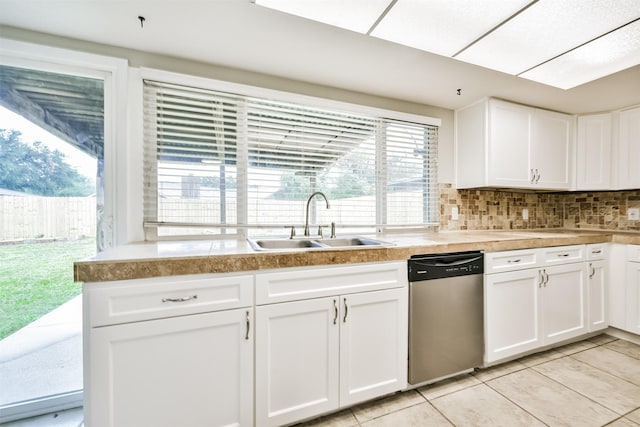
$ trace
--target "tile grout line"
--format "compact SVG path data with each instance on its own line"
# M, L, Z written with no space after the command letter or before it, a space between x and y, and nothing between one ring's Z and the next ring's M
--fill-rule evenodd
M528 414L536 420L537 420L544 425L548 427L549 425L527 410L514 401L504 394L492 387L489 383L491 381L497 378L493 378L493 379L486 381L488 382L483 382L485 385L498 394L503 397L514 405L519 408L523 411ZM522 372L527 370L531 370L533 368L528 367L525 369L523 369L515 372Z

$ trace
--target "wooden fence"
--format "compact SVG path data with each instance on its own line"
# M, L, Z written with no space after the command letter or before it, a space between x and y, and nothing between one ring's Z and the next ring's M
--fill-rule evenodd
M78 238L84 236L96 236L96 197L49 197L27 196L0 196L0 241L6 241L42 238Z

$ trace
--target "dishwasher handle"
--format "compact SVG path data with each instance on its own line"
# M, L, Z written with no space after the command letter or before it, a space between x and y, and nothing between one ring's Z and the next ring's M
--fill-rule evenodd
M442 262L445 260L434 260L433 262L425 261L412 261L415 263L426 267L428 266L443 267L454 266L458 266L473 263L484 258L481 254L480 256L458 260L454 260L449 262Z

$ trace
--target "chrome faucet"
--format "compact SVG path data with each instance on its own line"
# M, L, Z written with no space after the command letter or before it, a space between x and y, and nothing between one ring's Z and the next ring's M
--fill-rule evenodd
M305 221L304 236L310 236L309 227L309 213L310 203L314 196L319 195L323 197L325 199L326 203L326 208L329 209L330 205L328 200L324 193L323 193L319 191L312 193L309 197L307 201L306 208L306 214Z

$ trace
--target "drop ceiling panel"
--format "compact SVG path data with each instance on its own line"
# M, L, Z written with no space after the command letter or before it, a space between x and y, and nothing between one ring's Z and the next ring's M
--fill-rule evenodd
M625 69L640 63L640 21L636 21L591 43L585 45L529 71L520 75L521 77L564 89L568 89Z
M370 34L373 36L426 51L446 56L451 56L529 4L532 0L494 0L480 1L458 0L398 0L387 14Z
M541 0L469 48L457 55L456 59L515 75L522 73L571 49L619 27L639 17L640 9L638 0Z
M326 23L335 26L362 33L368 32L369 30L391 2L391 0L316 0L312 1L298 0L255 0L256 4L294 15Z

